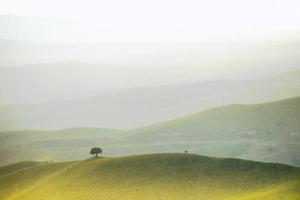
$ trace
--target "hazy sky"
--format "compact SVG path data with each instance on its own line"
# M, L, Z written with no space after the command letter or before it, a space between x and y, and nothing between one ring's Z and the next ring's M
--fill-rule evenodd
M299 40L295 40L300 34L300 0L209 0L205 1L197 0L193 1L185 0L109 0L105 1L97 0L2 0L0 8L0 33L0 104L11 104L27 102L52 101L53 97L61 99L72 99L76 97L94 96L114 89L150 86L217 79L263 76L271 71L275 73L299 67Z
M112 0L108 1L92 0L25 0L7 0L1 2L0 14L9 14L31 16L54 17L60 19L71 19L76 21L80 20L83 26L90 27L109 34L124 34L124 40L139 39L143 41L152 40L160 41L173 40L193 41L198 40L229 40L268 39L294 37L300 29L300 14L299 9L300 5L300 1L296 0L253 0L249 1L233 0L208 0L210 1L192 0L181 1L175 0L153 0L149 1L141 0Z

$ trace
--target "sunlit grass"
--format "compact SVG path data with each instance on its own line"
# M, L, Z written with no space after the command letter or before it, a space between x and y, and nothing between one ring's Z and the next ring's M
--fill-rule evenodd
M9 200L30 200L34 199L53 200L107 199L112 200L123 199L127 200L138 199L170 199L174 200L185 199L192 200L197 199L236 200L265 199L269 200L278 199L297 200L300 192L296 189L299 185L300 170L296 168L278 164L270 164L255 162L232 159L225 159L206 157L189 154L153 154L149 155L132 156L116 158L103 158L61 163L41 163L26 167L20 164L20 169L12 172L3 172L0 177L0 199Z

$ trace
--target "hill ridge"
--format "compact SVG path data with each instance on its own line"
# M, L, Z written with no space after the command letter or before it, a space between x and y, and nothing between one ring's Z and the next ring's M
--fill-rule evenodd
M135 131L133 130L148 128L161 125L167 123L182 120L192 118L201 114L202 114L213 111L218 111L219 109L238 108L244 108L258 106L262 106L266 105L270 106L271 105L285 103L289 102L298 101L300 102L300 96L296 96L294 97L271 101L258 103L254 104L231 104L219 106L211 108L192 114L180 117L154 124L147 126L142 127L128 130L131 131Z

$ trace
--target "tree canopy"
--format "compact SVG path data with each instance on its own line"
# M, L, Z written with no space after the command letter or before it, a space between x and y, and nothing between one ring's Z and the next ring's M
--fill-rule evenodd
M91 155L95 155L95 157L98 157L98 153L99 154L103 153L103 150L99 147L93 147L92 149L91 147L90 153Z

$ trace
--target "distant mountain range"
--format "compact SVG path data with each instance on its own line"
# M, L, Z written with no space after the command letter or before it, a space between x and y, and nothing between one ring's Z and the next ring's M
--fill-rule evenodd
M73 100L49 103L12 105L0 107L0 131L12 130L37 129L57 129L81 126L86 127L106 127L119 129L140 127L172 119L217 106L240 103L247 104L257 103L282 99L300 95L300 69L263 78L259 78L254 80L221 80L174 84L154 87L144 87L132 89L117 90L111 94L105 92L101 95L80 100ZM65 89L59 90L59 86L64 87L57 83L63 78L64 80L69 79L66 84L73 84L72 78L80 77L80 71L74 72L71 76L57 77L57 79L51 79L47 76L52 73L60 73L59 69L50 71L36 68L35 75L29 80L23 77L30 76L31 71L25 70L16 72L8 68L0 77L0 82L3 88L1 92L3 97L10 95L10 91L13 90L15 94L29 98L34 98L34 93L37 92L43 97L59 98L55 93L51 94L43 89L54 90L58 90L57 94L61 94L61 98L78 94L81 90L84 94L84 89L79 86L67 91ZM90 88L92 88L97 75L91 77ZM38 88L34 85L39 82L44 83L44 85L40 84ZM39 78L43 78L44 82L39 81ZM90 94L96 92L91 89ZM89 73L93 74L93 69Z

